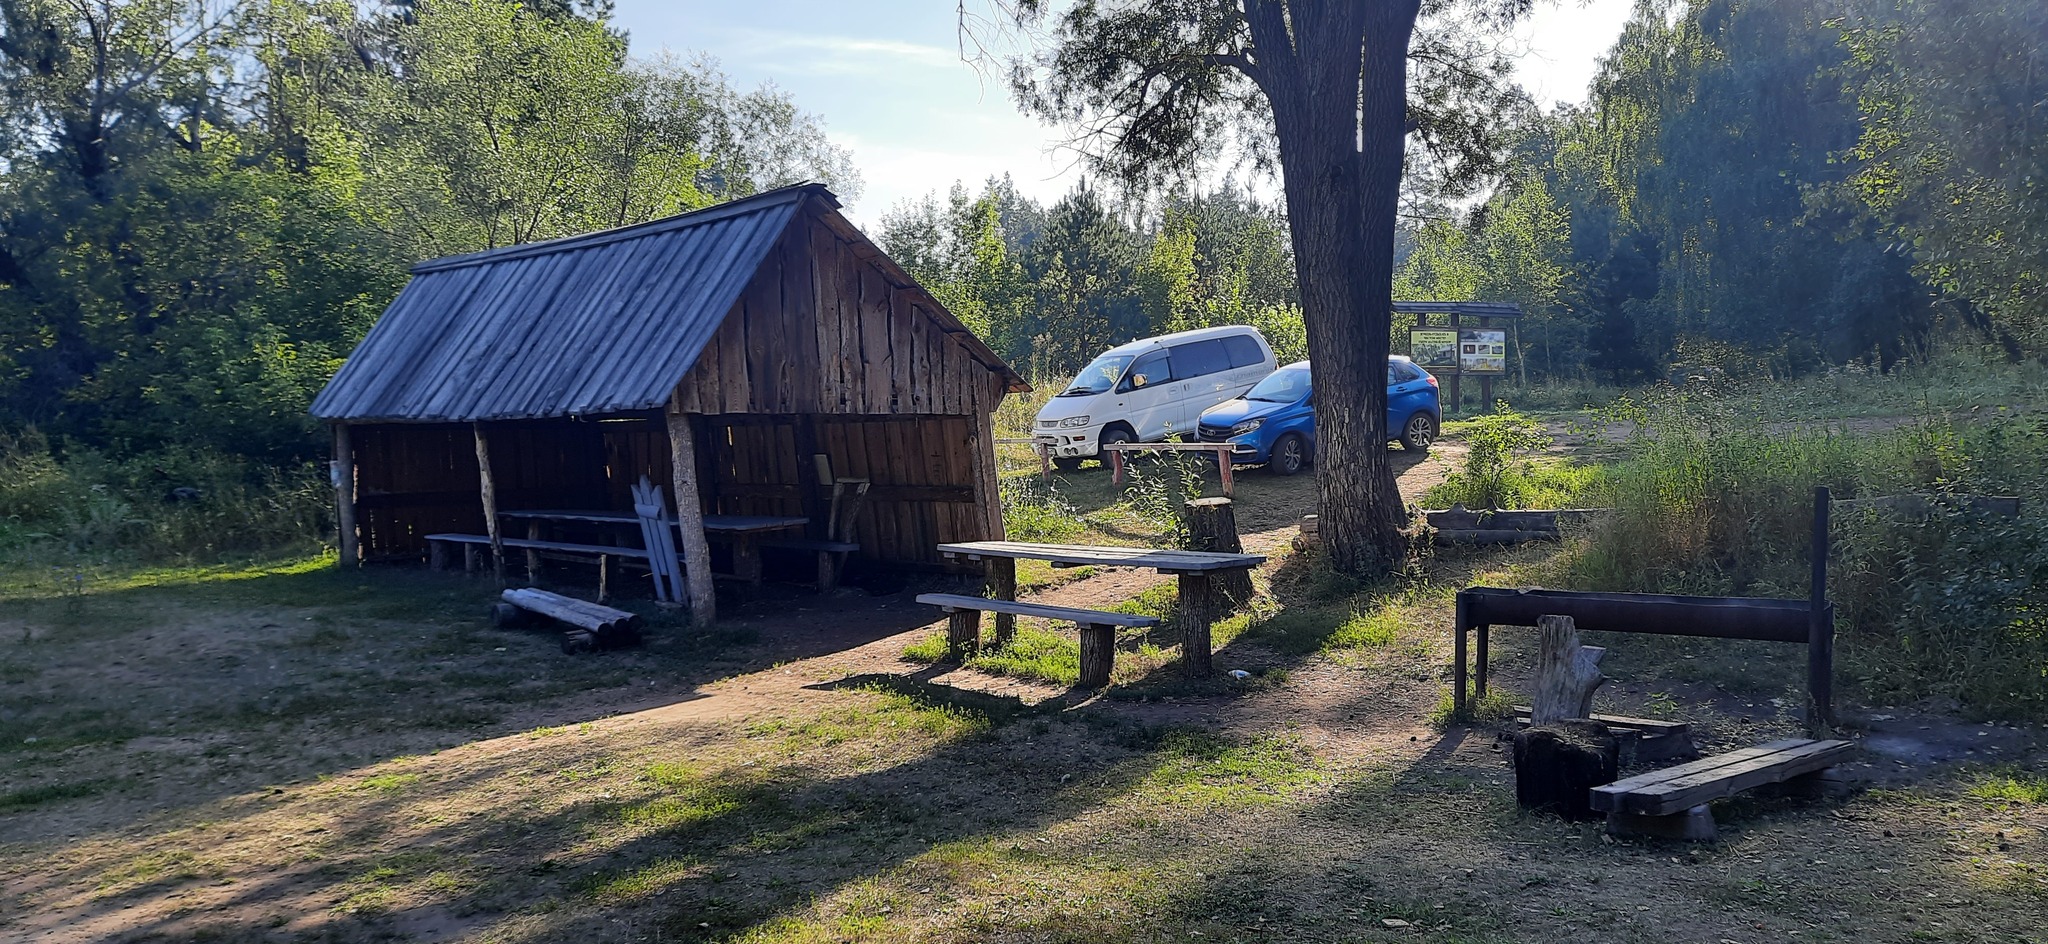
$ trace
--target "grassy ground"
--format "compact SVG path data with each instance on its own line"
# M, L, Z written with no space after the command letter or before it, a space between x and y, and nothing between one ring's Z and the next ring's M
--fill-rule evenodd
M1217 665L1251 676L1190 684L1174 671L1174 628L1126 637L1107 693L1066 690L1078 666L1070 628L1028 624L1017 645L960 669L928 662L936 615L901 595L767 598L729 606L717 631L699 633L648 603L646 648L564 657L546 632L486 629L490 587L460 577L393 570L343 574L318 557L159 571L108 568L80 575L17 560L0 567L0 940L51 941L946 942L1427 941L1460 942L2048 941L2048 758L2036 726L1962 723L1933 709L1860 707L1870 789L1833 801L1748 798L1718 806L1722 840L1704 845L1608 841L1597 827L1519 813L1496 724L1442 725L1454 590L1475 583L1517 587L1562 572L1558 548L1442 552L1405 581L1360 584L1275 541L1254 602L1216 628ZM1794 728L1799 654L1779 646L1613 638L1602 709L1693 721L1708 750L1751 743ZM1153 576L1022 568L1019 581L1045 597L1173 615L1172 587ZM1150 543L1162 534L1092 468L1053 489L1081 540ZM1313 506L1313 480L1248 474L1238 482L1242 530L1275 533ZM1526 634L1496 636L1500 688L1517 690L1528 662Z

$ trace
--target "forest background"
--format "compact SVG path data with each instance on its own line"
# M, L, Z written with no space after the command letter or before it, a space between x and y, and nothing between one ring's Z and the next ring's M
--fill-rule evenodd
M634 61L603 6L559 0L424 0L378 6L298 0L0 0L0 550L60 533L76 544L134 540L135 509L188 487L222 498L220 515L150 540L164 550L221 550L321 533L324 437L304 409L399 289L414 261L652 219L807 178L858 194L855 162L784 92L736 89L711 59ZM1760 384L1821 373L2037 359L2043 350L2048 233L2048 8L2019 0L1954 5L1925 0L1643 0L1597 75L1587 104L1540 109L1493 70L1494 158L1479 174L1435 180L1418 153L1401 233L1397 298L1520 303L1510 399L1556 387L1633 386L1702 373ZM1275 204L1233 187L1130 193L1088 182L1047 206L999 178L899 206L883 215L876 238L1027 376L1054 385L1103 347L1137 336L1211 324L1256 324L1287 360L1306 356L1284 219Z

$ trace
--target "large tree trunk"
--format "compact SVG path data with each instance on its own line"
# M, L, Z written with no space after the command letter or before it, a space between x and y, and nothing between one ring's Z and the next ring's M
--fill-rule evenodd
M1393 251L1406 122L1406 55L1420 0L1374 0L1360 3L1295 4L1292 31L1278 31L1260 9L1248 16L1258 50L1260 83L1272 104L1309 350L1316 366L1314 381L1318 427L1317 472L1321 534L1333 567L1361 575L1396 567L1405 556L1405 513L1387 456L1385 365L1390 351ZM1295 55L1278 55L1290 32L1301 44Z

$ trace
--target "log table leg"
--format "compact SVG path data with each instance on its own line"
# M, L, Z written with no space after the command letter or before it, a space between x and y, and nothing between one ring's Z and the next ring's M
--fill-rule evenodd
M529 548L524 552L529 584L538 584L541 565L539 551L533 548ZM528 540L537 541L541 540L541 522L537 519L531 519L528 524L527 533Z
M1016 597L1016 561L1011 557L992 557L987 560L987 574L988 594L991 598L1014 602ZM995 646L1002 647L1009 645L1015 635L1015 614L997 612L994 616L994 628Z
M1182 667L1185 675L1192 678L1206 677L1212 674L1211 630L1215 615L1215 605L1211 592L1211 578L1207 572L1184 572L1178 576L1179 604L1181 623Z
M433 541L429 543L430 568L435 571L445 571L448 566L446 542Z
M948 662L960 663L972 656L979 646L980 611L967 609L949 610L948 627Z
M1115 627L1107 624L1082 624L1080 628L1080 669L1079 686L1085 688L1098 688L1108 684L1112 673L1115 644Z
M750 585L758 587L762 582L762 567L758 549L752 535L742 532L734 535L733 549L735 575Z

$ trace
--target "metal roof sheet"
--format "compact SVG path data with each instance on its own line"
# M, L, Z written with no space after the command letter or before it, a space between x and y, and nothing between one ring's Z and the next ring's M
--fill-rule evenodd
M683 378L807 197L815 193L837 208L837 200L820 184L784 188L692 213L623 228L425 262L315 401L310 413L321 418L356 421L465 421L606 414L660 407Z

